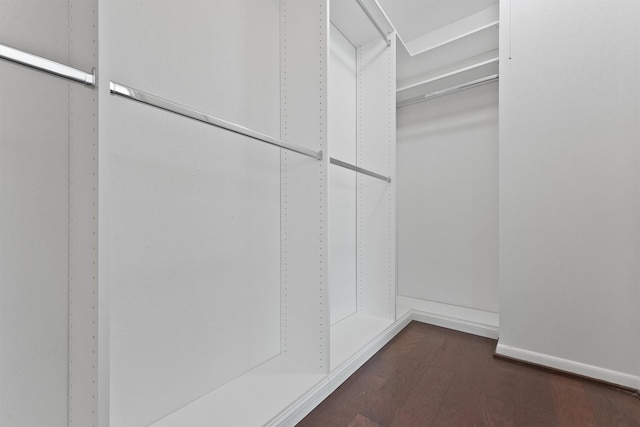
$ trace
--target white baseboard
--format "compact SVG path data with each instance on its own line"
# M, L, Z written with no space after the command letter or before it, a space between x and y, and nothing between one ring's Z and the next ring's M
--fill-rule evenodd
M640 390L640 377L574 361L553 356L506 345L499 342L496 349L496 354L526 362L551 368L569 373L574 374L617 385L619 385L636 390Z
M403 315L374 339L329 374L328 380L324 381L299 399L267 424L269 426L281 426L285 427L294 426L307 415L320 403L334 391L368 360L413 320L444 327L490 338L497 339L498 329L497 324L486 324L491 322L478 321L477 310L470 310L477 313L468 313L473 320L461 318L450 317L435 313L430 313L410 308L403 310ZM487 316L479 316L485 320Z
M342 364L334 369L329 375L329 380L332 385L334 390L358 369L403 329L408 325L411 319L405 316L395 321L374 339L367 344Z
M394 322L374 339L368 343L351 357L331 372L328 377L327 381L324 381L299 399L267 424L269 427L274 426L293 427L316 407L320 403L334 391L377 352L411 322L411 317L407 315Z
M263 427L272 427L289 426L293 427L307 415L327 397L331 394L328 378L327 378L310 390L304 395L286 409L280 413Z
M499 339L499 316L494 313L403 297L397 297L402 306L398 311L402 316L378 336L331 373L328 379L301 398L267 425L272 426L294 426L335 390L351 375L379 350L413 320L464 332L493 339ZM626 374L551 356L504 345L498 342L496 353L508 357L611 383L638 390L640 386L640 377Z
M491 312L413 298L401 296L397 296L397 301L400 309L409 313L412 315L412 320L418 321L493 339L498 339L499 335L499 314Z

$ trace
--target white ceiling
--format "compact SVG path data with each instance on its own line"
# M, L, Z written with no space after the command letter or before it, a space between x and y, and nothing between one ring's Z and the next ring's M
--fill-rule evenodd
M490 7L498 4L499 0L377 0L394 26L401 40L405 43L432 32Z

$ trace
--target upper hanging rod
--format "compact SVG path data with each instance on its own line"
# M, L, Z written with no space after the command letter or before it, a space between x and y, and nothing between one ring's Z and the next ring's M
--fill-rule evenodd
M362 2L361 0L356 0L358 4L381 35L387 44L387 46L391 46L391 40L389 37L380 26L365 6Z
M289 150L320 160L322 159L322 151L317 152L300 146L283 141L247 128L206 114L141 91L114 82L110 82L110 94L117 95L149 105L186 117L236 133Z
M397 108L403 107L431 99L446 95L494 81L500 79L498 74L488 76L458 85L437 91L421 96L413 98L403 101L397 103Z
M60 77L91 87L95 87L95 73L90 74L63 64L4 45L0 43L0 58L9 61Z
M390 183L391 182L391 178L359 167L339 160L334 158L330 158L330 163L350 170L370 176L379 179L386 181Z

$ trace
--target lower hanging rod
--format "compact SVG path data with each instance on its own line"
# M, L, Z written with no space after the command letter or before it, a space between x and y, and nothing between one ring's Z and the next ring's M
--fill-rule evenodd
M311 157L318 160L322 159L322 151L317 152L294 144L283 141L250 129L192 109L187 107L141 91L115 82L110 82L110 94L116 95L145 104L192 119L248 137L257 140Z
M5 45L0 44L0 59L5 60L37 70L78 83L82 84L89 87L95 87L96 81L94 72L88 73L66 65Z
M443 96L491 82L500 79L498 74L488 76L458 85L416 97L407 100L401 101L396 104L397 108L415 104L424 101Z
M350 170L370 176L379 179L383 180L390 183L391 181L391 177L382 175L368 170L348 163L339 160L334 158L330 158L330 163Z

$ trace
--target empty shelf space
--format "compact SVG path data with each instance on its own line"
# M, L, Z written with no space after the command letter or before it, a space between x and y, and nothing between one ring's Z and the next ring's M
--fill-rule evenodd
M226 426L243 426L252 427L266 424L315 386L326 380L327 376L292 360L285 356L281 355L272 359L208 394L152 424L153 427L193 427L217 425Z
M358 312L331 326L330 366L332 371L339 367L344 363L354 356L369 343L374 342L374 338L384 332L387 328L393 324L393 320L369 315Z

